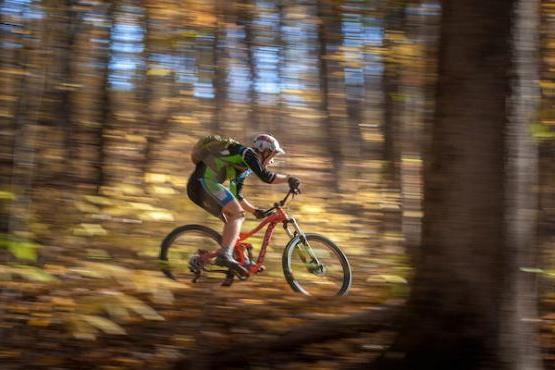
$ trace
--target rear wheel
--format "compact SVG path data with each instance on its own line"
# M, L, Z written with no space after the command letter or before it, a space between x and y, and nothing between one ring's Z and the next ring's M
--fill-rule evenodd
M320 296L346 295L352 283L352 273L350 265L345 255L338 246L328 239L318 234L305 234L306 239L300 236L296 236L289 242L284 251L282 261L285 277L292 289L305 295Z
M176 280L190 279L198 275L205 269L210 269L212 264L215 253L220 247L222 238L220 234L213 229L200 225L185 225L177 228L167 235L161 244L159 258L162 264L162 270L167 277Z

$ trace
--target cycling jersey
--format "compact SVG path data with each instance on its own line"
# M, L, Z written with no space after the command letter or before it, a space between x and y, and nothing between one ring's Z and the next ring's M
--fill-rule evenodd
M235 199L243 200L242 191L243 183L246 177L254 173L263 181L270 184L274 181L276 174L265 168L260 161L252 148L246 147L237 143L230 143L227 148L216 155L212 155L197 164L196 168L189 180L188 187L188 194L192 201L201 207L217 217L221 217L221 211L227 204ZM226 180L229 181L229 188L222 185Z

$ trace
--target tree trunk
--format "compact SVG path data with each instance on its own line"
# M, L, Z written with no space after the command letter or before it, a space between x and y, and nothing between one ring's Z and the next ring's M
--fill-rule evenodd
M531 106L525 100L532 68L531 53L522 54L523 45L530 47L531 34L526 27L534 28L533 10L515 13L517 41L514 45L518 57L516 67L517 81L512 90L509 78L512 72L511 33L514 1L449 0L444 2L441 33L435 124L432 129L431 158L424 164L424 209L422 249L415 262L415 272L408 306L410 315L396 343L373 365L380 369L540 369L536 341L535 289L532 278L518 268L534 266L533 249L535 198L530 186L535 180L534 151L526 129L532 117L523 107ZM523 6L534 6L522 1Z
M515 76L512 87L510 114L506 134L506 147L505 232L506 252L511 254L506 260L500 318L501 325L500 347L505 369L541 369L536 325L532 323L537 316L537 286L536 275L526 271L525 267L533 267L537 265L537 242L536 238L538 199L536 188L538 184L538 150L535 140L530 134L530 125L536 122L540 98L538 81L539 77L538 63L540 0L520 0L515 7L512 42L513 42L513 72Z
M214 12L217 18L216 24L214 28L214 34L212 50L213 55L212 68L212 82L214 90L214 104L211 131L214 133L221 133L225 106L227 69L226 60L226 12L223 8L225 4L218 0L214 0Z
M60 123L63 127L64 131L64 140L66 156L65 157L65 174L68 180L81 180L75 175L79 172L75 170L75 160L78 155L78 137L77 133L79 129L75 121L73 112L75 107L73 105L74 99L72 91L73 87L71 86L74 82L73 64L75 59L75 44L77 36L82 20L80 20L78 10L74 9L72 0L65 0L63 3L66 22L65 27L65 43L63 52L61 54L62 72L64 87L61 97L61 118Z
M106 49L102 58L103 72L103 82L101 86L102 91L101 102L100 127L97 128L97 138L98 158L96 162L96 168L97 178L96 182L97 188L97 193L99 193L103 185L105 185L107 178L105 171L106 151L105 131L110 127L110 122L112 118L111 105L110 70L110 65L112 41L112 32L114 20L114 14L117 7L117 1L106 6L105 22L107 30L106 35Z
M15 129L13 141L13 165L11 183L12 193L16 196L10 207L8 224L7 228L9 233L25 238L29 237L28 226L31 211L33 178L36 166L36 152L37 124L41 111L43 95L45 91L49 70L48 63L51 31L47 27L47 20L34 21L28 26L31 31L30 36L23 43L20 62L25 71L25 76L22 81L17 109L15 113Z
M249 124L255 132L260 130L258 100L258 96L255 85L258 77L255 55L256 44L253 21L256 10L256 2L247 0L244 3L245 10L241 13L245 15L241 20L245 28L245 40L247 51L247 61L250 77L249 96L250 104L248 118Z
M404 30L405 18L405 6L397 4L393 6L390 2L386 2L387 7L385 11L387 12L384 17L384 39L383 43L384 55L384 70L382 78L383 102L383 123L382 127L384 140L384 157L386 168L385 175L388 179L388 183L398 189L400 188L400 162L401 158L400 137L400 131L401 104L399 103L400 87L400 63L395 60L395 56L391 55L394 44L394 35L402 34Z
M329 80L333 74L330 64L330 53L328 46L334 37L330 34L336 31L336 23L329 19L335 17L330 5L325 1L319 1L317 5L317 9L319 21L318 32L318 44L319 76L320 98L320 111L322 115L322 123L327 136L326 146L332 160L332 170L334 181L334 188L336 192L340 192L340 176L343 160L343 155L341 149L341 136L336 126L338 122L333 122L331 115L330 100L330 87Z

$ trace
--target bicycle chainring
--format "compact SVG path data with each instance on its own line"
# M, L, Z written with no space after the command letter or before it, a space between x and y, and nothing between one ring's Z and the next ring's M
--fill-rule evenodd
M200 256L198 255L193 255L189 260L188 266L190 271L195 274L199 274L202 272L204 265L202 260Z

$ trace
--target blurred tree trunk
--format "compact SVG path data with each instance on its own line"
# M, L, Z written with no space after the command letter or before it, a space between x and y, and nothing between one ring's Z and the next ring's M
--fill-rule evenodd
M18 92L19 81L22 77L13 74L7 73L8 70L17 66L17 48L2 47L0 50L0 67L2 71L0 73L0 94L5 98L0 100L0 109L2 113L0 116L0 147L0 187L4 188L9 186L10 182L13 163L13 159L12 155L13 149L12 145L15 127L15 123L13 118L16 105L14 104L15 96ZM17 43L17 39L13 31L7 28L0 35L0 43L4 45ZM0 217L0 230L6 228L7 221L8 217ZM0 24L4 23L4 14L0 11ZM0 6L4 5L5 1L1 1Z
M256 2L252 0L244 0L243 5L243 10L241 13L241 22L244 26L245 36L245 40L247 51L247 64L250 76L249 96L250 104L248 118L250 127L256 132L260 130L258 96L256 89L256 84L258 76L256 65L256 50L255 27L253 23L256 12Z
M432 125L433 119L434 92L436 71L438 26L440 12L438 3L434 1L414 5L405 18L405 31L408 36L408 42L413 51L401 71L402 80L401 85L401 93L403 97L403 109L401 117L401 132L400 139L402 144L401 151L400 174L402 233L404 237L404 246L409 254L415 253L421 243L422 183L421 175L423 151L429 146L426 140L429 136L427 132Z
M214 13L216 17L216 23L214 27L213 43L212 48L213 57L212 64L212 83L214 90L214 98L211 131L214 133L221 133L224 116L226 93L226 80L227 74L226 51L227 46L226 33L226 20L230 16L229 12L230 8L223 0L214 0Z
M552 235L555 235L555 187L552 185L555 184L555 149L555 93L546 83L542 88L542 101L540 109L540 123L536 128L541 129L544 137L540 139L539 145L540 167L539 172L541 177L540 182L540 207L541 211L540 220L540 236L542 243L550 240ZM551 9L552 1L548 0L542 0L541 25L541 59L540 63L541 69L540 81L555 81L555 45L555 20ZM544 263L546 267L551 265L553 259L550 253L550 248L544 251Z
M147 134L145 148L143 168L143 180L147 173L154 170L158 152L161 148L170 131L170 120L179 108L175 100L179 93L176 82L176 75L165 64L157 65L151 57L169 52L163 47L170 40L172 44L180 45L174 41L178 32L176 25L184 23L182 15L178 14L168 20L156 11L157 7L156 1L144 0L145 11L144 24L145 31L143 60L144 64L144 72L142 89L143 93L139 100L143 102L143 117ZM176 58L179 52L184 52L175 46L169 53Z
M279 138L283 138L285 133L284 126L287 122L284 100L284 94L283 94L286 70L285 72L286 64L287 44L284 33L286 12L286 7L287 5L285 0L277 0L276 8L278 20L276 40L275 44L278 48L278 63L277 70L279 89L276 107L273 116L273 133Z
M16 198L11 204L7 229L9 233L25 238L30 236L28 228L31 210L32 196L32 189L36 160L36 140L37 122L41 114L42 100L46 85L49 69L48 61L51 56L48 52L52 46L50 38L52 30L47 27L49 19L27 20L25 26L29 31L29 36L22 41L21 59L19 62L25 73L21 83L15 115L15 130L13 140L13 169L11 175L11 189Z
M143 22L144 35L143 44L143 72L140 90L142 95L137 99L142 102L142 118L143 134L145 139L144 156L142 164L142 179L144 180L149 168L150 159L152 155L153 137L155 134L155 123L152 112L154 108L153 105L157 91L155 83L155 79L152 75L155 68L151 59L151 52L153 52L154 46L153 44L154 32L152 25L153 20L151 19L152 5L151 1L145 0L142 4L144 13Z
M345 90L346 124L345 135L347 139L347 145L345 145L345 155L348 160L347 170L344 176L350 179L360 179L362 175L360 163L367 158L369 152L365 143L361 128L364 118L364 108L368 105L365 101L365 83L363 46L364 38L364 14L366 9L357 1L348 1L338 10L342 12L340 22L348 22L353 30L344 29L341 33L343 40L343 45L346 49L345 54L345 63L342 71L345 76ZM354 182L349 190L355 192L359 190L360 183ZM341 28L348 28L342 24Z
M539 346L538 330L536 320L530 322L530 318L535 319L538 314L537 279L536 275L525 270L537 266L538 250L537 246L538 172L538 148L535 140L530 133L530 127L537 122L540 99L538 65L540 10L541 0L519 0L515 4L512 37L513 48L512 59L513 63L512 68L513 76L508 124L506 131L505 196L505 253L510 254L505 260L505 278L502 290L500 317L500 339L501 355L510 370L525 369L533 370L542 368Z
M386 252L399 253L402 242L402 228L402 210L401 199L402 195L401 184L401 162L402 142L401 138L402 126L401 121L404 108L401 92L402 68L401 55L396 54L396 47L401 43L405 36L406 20L406 3L395 0L384 1L384 35L382 47L384 52L383 57L382 91L383 95L383 121L382 125L383 143L383 166L381 190L386 201L382 209L383 217L381 228L382 234L390 237L384 239L383 245Z
M75 102L73 90L74 81L73 65L76 60L76 44L77 36L80 32L80 28L82 21L79 17L78 10L73 8L74 0L65 0L61 5L64 10L64 43L61 54L62 77L60 82L61 86L60 112L61 116L60 123L64 129L65 165L64 164L66 178L71 181L80 181L77 175L78 171L75 167L76 159L79 154L79 143L78 139L79 125L74 116Z
M384 69L382 83L382 87L384 99L383 115L384 157L386 168L385 174L388 179L389 187L400 190L400 163L401 159L400 136L400 120L402 111L400 81L401 65L397 59L399 56L394 54L394 47L400 38L404 36L405 22L405 4L398 1L393 0L385 2L384 29L384 39L383 43L384 55Z
M98 158L96 162L96 171L97 177L96 181L97 189L98 194L107 181L106 171L107 147L105 137L105 132L111 125L112 113L111 100L110 74L111 70L110 67L112 40L112 33L114 25L114 17L118 2L114 1L106 5L106 12L104 18L105 30L105 46L101 60L101 65L103 66L102 75L100 110L100 125L97 130L97 138Z
M334 44L334 33L341 29L337 19L336 9L327 1L323 0L317 2L317 14L319 19L318 32L318 49L319 71L320 101L320 105L319 109L322 116L322 124L326 133L327 137L326 147L332 159L333 185L336 192L340 192L340 176L343 160L343 154L341 148L341 134L338 126L339 122L332 119L331 108L331 92L330 79L336 75L336 71L332 66L332 44Z
M415 262L415 273L408 305L409 317L395 344L373 366L378 369L526 369L532 370L541 368L537 342L534 276L521 269L534 266L535 246L534 234L536 201L533 186L536 181L536 151L527 131L535 111L535 47L534 30L537 26L537 1L504 1L450 0L444 2L440 47L436 113L429 159L424 168L424 210L422 248ZM512 85L506 78L514 72L517 77ZM513 43L515 53L511 53L511 30L515 35ZM518 12L512 6L519 5Z

